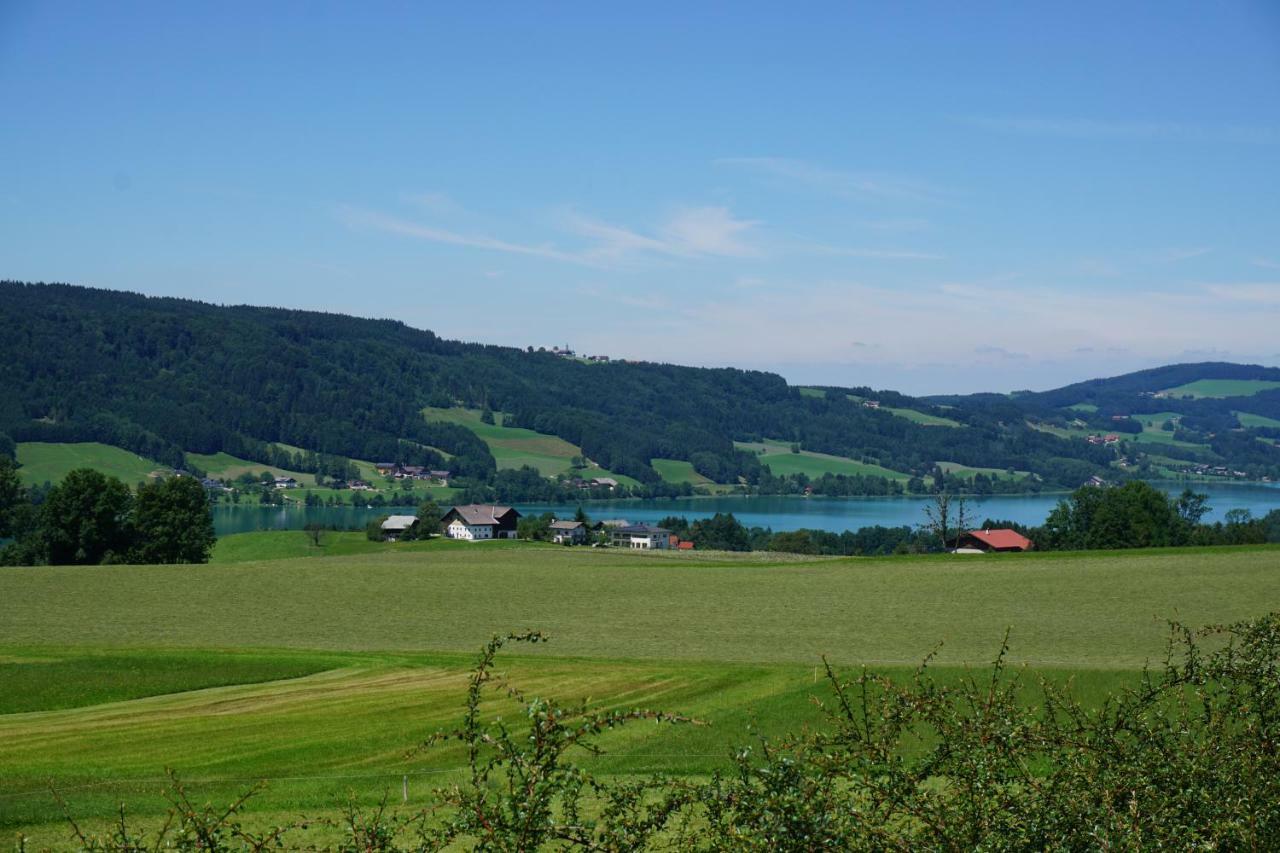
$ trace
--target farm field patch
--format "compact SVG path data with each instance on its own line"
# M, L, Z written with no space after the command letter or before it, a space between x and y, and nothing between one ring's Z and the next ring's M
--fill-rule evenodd
M814 671L823 653L843 668L865 663L901 678L941 642L936 671L944 681L991 660L1009 626L1012 664L1030 667L1089 701L1136 679L1143 662L1159 662L1169 617L1191 624L1232 621L1280 607L1277 547L1077 554L811 559L764 554L630 552L511 543L366 543L377 551L292 559L277 552L306 539L297 532L252 533L223 540L248 561L200 566L15 567L0 574L0 694L31 684L21 706L0 714L0 830L30 834L34 848L66 845L66 825L46 789L50 779L66 795L75 816L100 829L120 802L146 823L164 813L162 768L178 770L200 801L226 802L258 778L270 784L251 804L247 823L264 826L298 815L329 817L349 795L367 807L408 780L411 808L423 804L427 789L456 779L463 755L452 746L405 758L412 745L461 717L466 671L477 648L493 633L540 628L553 638L546 647L514 647L500 658L500 671L530 693L570 702L589 696L594 707L651 707L687 713L712 725L665 728L647 724L623 728L599 739L607 754L582 763L602 776L656 771L699 775L727 767L731 746L821 720L809 697L826 694ZM485 713L516 714L514 704L494 699ZM358 546L358 534L335 534L334 544ZM317 843L335 843L317 822Z
M526 465L536 469L545 476L574 473L584 478L611 477L626 485L639 485L633 478L610 472L598 466L575 470L571 463L574 456L583 456L580 448L558 437L522 428L503 426L506 415L494 412L495 424L483 424L480 410L457 408L428 408L424 410L424 416L429 420L459 424L472 431L487 444L499 469L515 469Z
M762 464L768 465L775 476L803 473L812 478L826 474L841 475L876 476L905 481L910 477L901 472L843 457L803 450L792 454L789 444L780 441L766 440L762 442L734 442L736 448L756 453Z
M1258 427L1267 428L1280 428L1280 420L1246 412L1236 411L1234 413L1242 426L1248 428L1254 428Z
M966 425L952 419L933 415L912 409L881 406L881 411L887 411L895 415L924 426L937 426L957 428L962 428Z
M1280 381L1227 379L1203 379L1165 390L1162 393L1175 397L1210 398L1247 397L1265 391L1280 388Z
M654 458L649 463L665 482L676 484L689 483L696 486L713 484L712 480L696 471L690 462L681 460Z
M16 457L21 466L18 472L23 482L28 485L60 482L69 472L78 468L91 468L120 479L130 487L170 470L165 466L118 447L95 442L60 443L42 442L18 442L16 449Z
M291 477L304 485L315 485L314 475L250 461L222 452L214 454L201 454L191 453L185 454L191 463L207 473L210 478L233 480L246 473L256 475L266 471L274 477Z

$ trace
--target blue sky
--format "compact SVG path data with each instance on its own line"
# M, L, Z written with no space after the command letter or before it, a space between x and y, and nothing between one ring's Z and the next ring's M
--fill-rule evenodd
M74 283L231 303L265 304L394 317L452 338L527 346L561 344L614 356L776 370L795 382L892 387L916 393L1037 388L1178 360L1224 359L1280 365L1280 7L1272 2L1162 3L640 4L622 11L605 4L186 4L8 3L0 15L0 277Z

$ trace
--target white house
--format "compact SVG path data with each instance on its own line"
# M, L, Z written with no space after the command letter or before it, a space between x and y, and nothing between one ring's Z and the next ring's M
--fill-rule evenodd
M493 505L465 505L452 507L440 521L447 538L468 540L513 539L517 538L517 524L521 514L513 508Z
M583 522L568 520L558 520L550 523L549 527L553 542L557 544L579 544L586 541L588 532L587 526Z
M633 525L613 528L610 532L611 541L614 546L635 549L666 549L670 547L671 531L658 527L645 524Z

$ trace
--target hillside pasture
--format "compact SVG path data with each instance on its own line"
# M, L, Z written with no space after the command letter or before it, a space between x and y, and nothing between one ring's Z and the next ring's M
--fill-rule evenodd
M1271 418L1265 416L1239 411L1233 412L1242 426L1246 428L1269 428L1280 429L1280 420Z
M166 466L115 446L94 442L60 443L38 442L18 442L15 456L21 466L18 473L23 482L29 486L46 482L59 483L70 471L80 468L90 468L118 478L130 486L169 472Z
M952 419L929 414L908 408L902 408L881 406L879 410L888 412L894 415L924 426L935 426L957 428L962 428L966 425Z
M649 463L664 481L677 485L687 483L696 486L705 486L712 485L713 481L695 470L690 462L682 460L654 458Z
M1015 470L1011 475L1008 470L987 467L971 466L949 461L938 461L938 465L944 473L953 474L968 478L980 473L990 478L1005 479L1021 479L1030 476L1030 472Z
M773 440L766 440L762 442L734 442L735 447L755 453L760 457L761 463L767 465L775 476L782 476L802 473L811 478L821 477L825 474L842 475L876 476L905 482L909 475L876 465L838 456L803 450L792 454L789 443Z
M583 469L574 469L571 463L574 456L583 456L581 448L558 437L522 428L503 426L506 414L494 412L495 424L483 424L481 410L460 408L437 408L427 407L423 412L427 420L459 424L472 431L487 444L499 469L517 469L524 466L532 467L548 477L571 473L584 478L611 477L627 485L638 485L638 480L611 472L593 464Z
M191 464L206 472L210 478L233 480L245 474L250 474L256 477L263 472L269 473L274 477L292 477L303 485L315 486L315 475L250 461L222 452L214 454L203 454L189 453L185 455Z
M1280 381L1233 379L1201 379L1172 388L1166 389L1162 393L1173 397L1214 398L1249 397L1264 391L1280 388Z

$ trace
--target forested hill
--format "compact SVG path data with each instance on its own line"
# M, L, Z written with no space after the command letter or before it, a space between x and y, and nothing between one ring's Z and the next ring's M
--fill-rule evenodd
M950 409L888 392L876 392L881 408L865 406L870 389L800 389L767 372L683 367L656 363L589 363L544 352L450 341L399 322L302 311L211 304L70 286L0 281L0 434L0 441L99 441L119 445L166 464L183 466L185 453L227 453L257 461L270 461L276 443L339 457L443 465L479 484L492 479L496 461L474 432L458 424L427 420L423 408L461 406L507 412L507 423L562 437L603 467L649 484L660 482L652 458L688 460L698 472L718 482L758 482L769 475L756 454L735 448L734 442L770 439L919 476L937 472L937 463L1033 472L1035 483L1073 487L1116 462L1116 450L1029 426L1021 411L956 400Z

